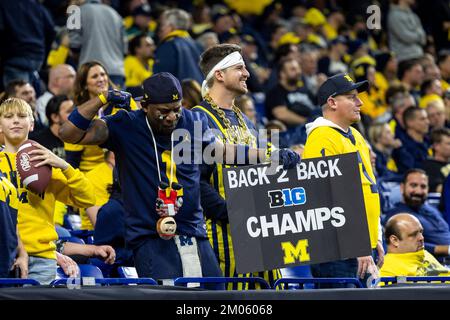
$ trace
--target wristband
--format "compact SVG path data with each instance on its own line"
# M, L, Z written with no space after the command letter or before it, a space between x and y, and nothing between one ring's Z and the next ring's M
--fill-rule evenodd
M91 120L85 118L78 112L78 108L75 108L71 113L68 118L69 121L79 129L85 131L88 129L91 123Z
M103 105L107 104L107 102L108 102L106 97L105 97L103 93L100 93L98 96L98 97L101 101Z

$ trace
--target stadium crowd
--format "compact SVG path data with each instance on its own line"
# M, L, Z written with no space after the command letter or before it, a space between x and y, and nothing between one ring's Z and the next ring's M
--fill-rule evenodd
M61 266L67 275L74 275L76 264L85 262L90 257L114 276L116 271L108 265L137 267L138 275L163 279L185 274L241 276L236 273L220 163L179 170L184 191L176 186L178 182L168 142L159 136L180 123L190 131L189 121L199 120L220 131L226 155L228 145L242 145L249 157L258 144L250 129L265 129L279 134L279 156L283 164L290 167L299 162L294 153L307 158L320 156L319 144L346 138L359 147L327 151L326 155L361 151L363 173L369 172L371 198L365 195L373 257L355 260L348 274L312 269L316 276L363 276L381 269L381 275L428 275L425 267L404 267L413 252L422 252L412 258L432 260L436 269L450 254L450 8L448 0L347 1L237 1L65 0L16 0L0 2L0 129L4 146L0 153L1 188L0 245L0 278L19 276L36 278L43 284L49 284L56 275L56 265ZM210 264L203 261L185 262L189 254L176 238L171 248L156 232L159 211L151 208L159 190L166 190L163 179L176 196L188 199L189 203L175 204L175 212L192 221L177 221L179 230L192 237L202 256L218 260ZM29 138L40 143L42 160L53 167L52 181L42 197L26 190L18 177L14 159L22 142ZM147 201L133 183L141 183L131 158L152 151L150 186L152 190ZM346 115L329 116L342 94L361 110L349 129L338 122ZM87 244L71 245L72 229L85 230ZM279 269L256 273L272 284L280 276ZM418 245L405 247L401 244L411 228ZM152 137L142 142L149 151L141 151L139 130L149 130ZM374 3L380 16L370 16L365 10ZM322 138L314 128L327 125ZM335 123L341 135L337 133L323 120ZM346 80L355 85L340 92ZM325 97L330 81L336 86ZM176 260L179 252L181 261L173 266L168 262ZM79 215L81 226L70 223ZM140 211L141 217L131 214L129 210ZM385 249L387 266L382 269ZM142 211L154 217L144 219ZM150 251L159 261L153 263ZM165 272L155 273L155 267Z

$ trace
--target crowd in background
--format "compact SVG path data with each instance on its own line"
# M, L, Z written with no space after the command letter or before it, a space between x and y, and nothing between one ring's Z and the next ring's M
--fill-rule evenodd
M80 169L95 186L97 200L95 206L79 210L60 202L55 211L55 224L63 226L63 215L76 210L82 217L82 229L95 230L97 244L111 244L116 250L118 259L133 265L120 235L124 227L117 210L120 206L120 188L114 175L114 156L97 146L82 146L63 143L58 137L59 128L74 108L110 88L120 88L129 92L136 98L142 95L142 82L155 73L166 71L176 76L182 84L184 108L190 109L202 100L201 85L204 78L198 64L201 52L217 44L226 43L239 45L250 77L247 81L248 94L236 99L235 104L259 129L278 130L282 147L289 147L301 153L306 140L305 124L322 115L317 99L318 88L328 77L347 72L356 82L368 80L371 89L360 94L362 119L356 126L372 148L373 160L382 202L383 216L389 218L391 210L404 200L404 175L411 169L422 169L428 178L426 200L430 192L435 198L441 231L450 235L450 184L448 176L450 171L450 8L448 0L423 1L419 0L363 1L295 1L210 1L84 0L58 1L17 0L0 2L0 88L2 102L11 97L22 98L32 107L34 118L34 130L30 136L75 167ZM379 28L370 28L366 8L375 3L380 10ZM67 16L67 7L75 4L77 9ZM139 109L139 103L133 100L129 109ZM101 116L116 113L112 110L102 110ZM120 219L106 219L107 213ZM107 225L113 220L120 225ZM102 208L106 203L114 209ZM434 243L450 245L449 235L446 243Z

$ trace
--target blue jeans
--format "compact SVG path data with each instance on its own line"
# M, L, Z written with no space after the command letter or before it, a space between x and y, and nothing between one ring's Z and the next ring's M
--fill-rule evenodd
M183 272L181 260L178 250L174 240L164 240L158 237L147 239L142 245L133 251L136 269L139 277L149 277L155 279L174 279L178 277L183 277ZM203 277L219 277L223 276L218 264L215 256L208 239L203 239L197 238L197 249L199 254ZM224 289L223 285L220 289Z
M66 228L56 225L55 228L59 238L64 237L71 237L71 234Z
M56 260L52 259L40 258L42 257L29 256L29 269L28 278L36 280L42 285L47 285L56 278L56 271L57 267Z
M356 258L351 258L351 259L335 261L324 263L319 264L311 265L311 272L314 278L357 278L358 262ZM352 284L318 284L318 288L353 288L356 287ZM364 286L366 286L366 281L371 276L367 272L364 279L359 279ZM372 251L372 256L374 259L375 264L376 262L377 252L374 248Z

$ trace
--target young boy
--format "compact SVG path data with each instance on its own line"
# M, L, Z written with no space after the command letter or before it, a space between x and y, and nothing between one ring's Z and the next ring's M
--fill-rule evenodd
M93 187L81 172L75 169L64 160L60 158L44 147L36 143L38 149L30 152L31 161L39 160L36 166L50 165L52 169L52 176L49 184L43 194L36 194L24 188L17 173L15 162L16 154L21 144L28 139L29 132L33 130L33 113L31 107L23 100L15 98L9 98L0 105L0 132L4 134L5 146L0 153L0 171L5 172L8 178L17 189L19 195L18 218L18 227L24 247L29 256L29 277L38 281L42 284L48 284L55 279L57 263L57 256L55 242L58 238L55 228L53 216L55 203L56 200L66 204L82 208L90 207L95 204ZM75 275L74 270L65 270L68 275ZM63 256L62 263L67 262Z

